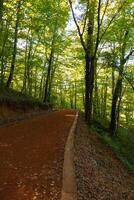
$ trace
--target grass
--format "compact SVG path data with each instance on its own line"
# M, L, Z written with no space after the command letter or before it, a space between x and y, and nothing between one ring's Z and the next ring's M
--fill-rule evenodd
M128 131L127 129L123 128L119 128L118 132L117 133L114 137L111 137L106 129L102 126L100 124L97 126L95 121L95 123L92 127L92 130L100 135L104 142L108 144L113 150L116 154L124 163L131 171L134 171L134 135L133 133Z

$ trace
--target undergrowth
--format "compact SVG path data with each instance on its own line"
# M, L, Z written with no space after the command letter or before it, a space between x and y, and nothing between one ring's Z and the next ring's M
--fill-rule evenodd
M37 100L30 96L24 94L20 92L16 91L12 89L9 89L4 87L0 87L0 105L1 105L5 104L10 106L11 105L15 105L16 107L22 105L24 107L28 107L26 106L31 107L38 106L42 108L46 107L45 106L41 101Z
M134 171L134 135L133 133L128 131L128 130L124 128L120 128L115 136L111 137L107 129L105 128L101 125L100 124L97 126L96 122L95 122L92 127L92 130L100 135L103 141L111 147L119 158L120 158L129 169L129 170Z

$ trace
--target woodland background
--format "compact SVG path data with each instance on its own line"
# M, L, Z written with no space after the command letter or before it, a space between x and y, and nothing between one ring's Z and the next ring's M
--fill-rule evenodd
M108 128L113 136L119 127L124 132L132 134L134 127L134 73L133 50L134 33L133 18L134 4L132 0L123 1L121 0L95 0L97 1L87 0L74 1L54 0L16 0L12 1L8 0L0 0L0 88L10 88L23 94L31 96L41 102L52 105L58 108L73 108L81 110L85 110L87 123L93 121L102 126Z

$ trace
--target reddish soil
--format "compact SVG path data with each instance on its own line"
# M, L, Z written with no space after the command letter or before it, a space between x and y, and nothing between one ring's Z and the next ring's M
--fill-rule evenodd
M71 126L75 116L76 112L71 110L64 110L62 111L58 111L44 115L39 116L32 119L26 120L10 126L0 128L0 200L55 200L59 200L61 195L62 181L62 172L64 153L64 149L69 130Z

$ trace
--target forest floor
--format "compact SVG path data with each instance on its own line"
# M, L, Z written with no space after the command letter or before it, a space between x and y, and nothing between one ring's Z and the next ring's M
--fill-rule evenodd
M11 125L0 128L0 200L59 200L61 195L62 181L62 175L64 155L64 149L66 141L70 128L75 117L76 112L71 110L64 110L62 111L48 112L48 114L37 116L30 119L24 120Z
M134 173L130 172L125 166L117 157L110 147L104 142L100 136L93 132L89 130L88 126L84 123L84 117L80 114L78 120L77 127L75 135L75 140L74 146L75 150L74 152L75 156L74 160L76 173L77 189L78 192L77 197L78 200L134 200Z
M76 112L72 110L63 110L61 111L47 112L39 114L39 116L31 116L31 118L25 120L17 121L7 125L0 127L0 200L60 200L61 196L62 182L63 166L65 146L69 132L75 117ZM110 147L96 134L89 130L88 126L85 124L83 115L80 112L78 119L77 125L74 137L74 163L76 176L77 192L77 200L84 200L134 200L134 174L128 170L125 166L117 157Z

